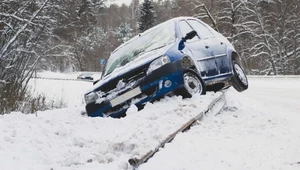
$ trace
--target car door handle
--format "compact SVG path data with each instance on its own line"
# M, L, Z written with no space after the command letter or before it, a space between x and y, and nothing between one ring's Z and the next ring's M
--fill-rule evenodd
M205 48L208 49L210 47L206 45Z

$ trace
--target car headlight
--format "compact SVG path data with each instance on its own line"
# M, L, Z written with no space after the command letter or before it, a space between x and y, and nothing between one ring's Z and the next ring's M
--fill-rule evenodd
M162 66L168 63L170 63L170 58L167 56L162 56L158 58L151 63L148 69L147 74L148 74Z
M86 104L92 103L93 102L97 100L98 99L98 95L94 92L90 92L92 93L87 94L84 96Z

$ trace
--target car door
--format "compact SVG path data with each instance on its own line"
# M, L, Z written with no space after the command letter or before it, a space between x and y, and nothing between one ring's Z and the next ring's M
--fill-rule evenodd
M211 52L211 53L215 58L216 65L217 69L217 74L222 74L230 72L230 64L229 60L227 56L227 49L225 39L215 35L206 25L197 20L191 19L188 20L188 21L192 27L196 30L200 37L200 38L205 39L209 47L208 47Z
M187 48L183 49L183 53L184 52L188 54L189 52L186 50L189 49L192 54L193 57L194 55L194 60L200 73L202 77L208 77L213 76L217 74L216 67L215 57L214 57L209 49L209 45L207 41L198 36L195 36L192 40L188 40L185 44ZM179 22L179 28L181 32L182 36L184 36L189 32L193 30L193 28L188 24L186 20L182 20L180 21Z

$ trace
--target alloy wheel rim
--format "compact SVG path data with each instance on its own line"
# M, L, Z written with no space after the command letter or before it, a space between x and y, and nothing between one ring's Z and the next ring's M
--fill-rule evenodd
M242 82L244 85L248 85L248 82L246 76L244 72L239 65L235 63L234 67L237 74L239 78Z
M200 80L198 78L191 74L185 74L184 77L184 85L187 91L191 94L202 93L202 86Z

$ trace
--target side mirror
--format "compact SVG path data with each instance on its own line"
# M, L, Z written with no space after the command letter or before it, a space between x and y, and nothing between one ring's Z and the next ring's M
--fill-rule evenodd
M187 42L185 41L193 38L197 35L197 32L194 30L186 34L186 36L182 38L183 39L179 42L178 49L179 50L181 51L182 50L186 47L185 46L184 42Z
M94 80L93 85L100 81L100 79L99 79L95 81Z
M189 40L193 38L197 35L197 32L194 30L192 31L188 33L187 33L185 37L183 37L184 42L187 40Z

